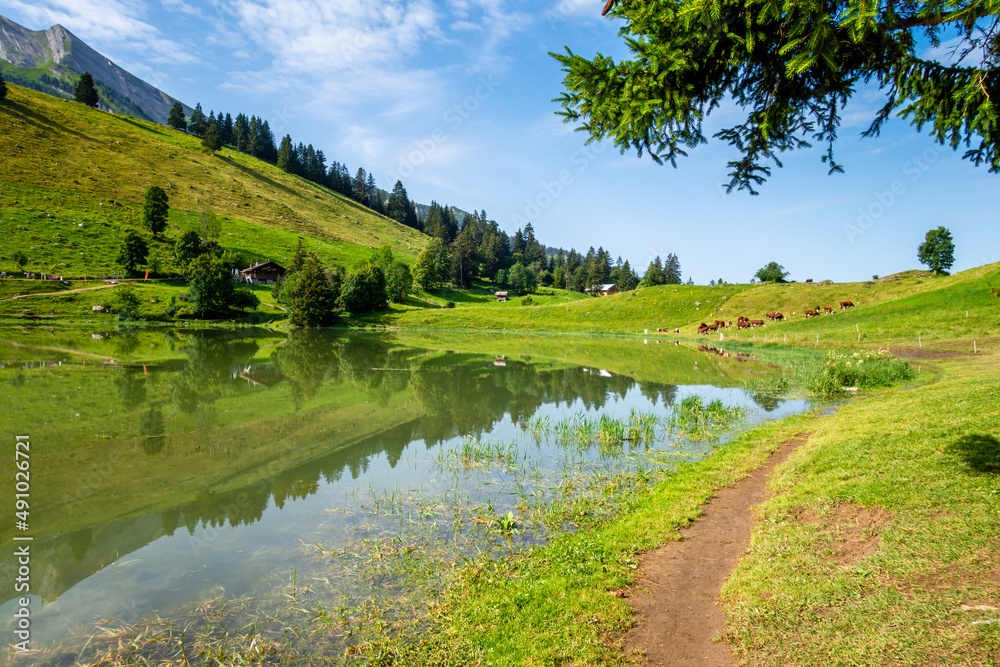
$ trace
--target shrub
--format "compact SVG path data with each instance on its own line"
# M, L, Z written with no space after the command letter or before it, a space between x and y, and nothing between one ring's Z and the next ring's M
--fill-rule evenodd
M808 385L810 390L817 394L830 396L842 393L844 387L873 388L888 386L894 382L913 378L915 374L909 363L892 356L886 348L853 353L831 352L825 363L811 378Z

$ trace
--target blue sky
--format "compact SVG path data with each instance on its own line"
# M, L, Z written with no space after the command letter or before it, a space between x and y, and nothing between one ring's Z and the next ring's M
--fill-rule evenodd
M836 153L847 174L828 176L816 150L788 154L756 198L744 193L724 194L725 166L733 150L717 141L696 149L675 169L619 152L611 145L591 144L554 114L563 74L548 53L568 45L577 53L625 56L614 22L600 17L603 0L226 0L197 3L181 0L0 0L0 13L34 30L59 23L120 65L188 104L267 117L278 139L286 132L355 170L362 165L387 190L400 178L414 201L448 203L467 210L482 209L510 233L529 220L543 243L581 250L600 245L629 261L641 273L656 255L678 254L685 278L745 282L765 263L777 260L795 280L862 280L920 266L915 253L927 230L942 225L950 229L956 241L956 271L1000 260L1000 179L913 131L905 121L893 120L878 139L860 139L881 99L876 90L860 90L845 112ZM709 122L719 128L736 117L736 108L723 108Z

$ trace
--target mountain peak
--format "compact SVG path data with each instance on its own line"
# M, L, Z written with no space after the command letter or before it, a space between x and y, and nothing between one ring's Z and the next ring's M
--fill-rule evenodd
M57 24L44 31L30 30L5 17L0 16L0 57L18 68L34 68L48 66L51 77L60 78L65 82L56 93L71 97L72 88L65 84L75 85L76 78L84 72L90 72L96 81L103 85L101 92L106 107L120 113L131 114L161 123L166 123L170 109L176 100L115 64L108 58L92 48L63 25ZM35 88L33 76L18 80L16 70L11 72L10 81ZM38 90L53 93L52 85ZM192 110L185 105L185 114Z

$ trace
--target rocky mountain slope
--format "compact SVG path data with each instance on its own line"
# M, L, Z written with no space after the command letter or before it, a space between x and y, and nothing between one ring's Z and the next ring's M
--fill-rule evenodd
M135 116L164 124L175 99L120 67L92 48L60 24L43 31L30 30L5 17L0 16L0 57L8 63L3 65L4 78L15 83L61 97L71 97L78 77L82 72L90 72L98 84L103 109ZM191 109L185 105L185 114L190 115Z

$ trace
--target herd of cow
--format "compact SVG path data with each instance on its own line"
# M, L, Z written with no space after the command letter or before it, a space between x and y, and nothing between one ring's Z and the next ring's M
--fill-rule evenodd
M713 324L701 323L698 328L698 334L706 334L724 329L732 329L733 321L717 320ZM753 328L765 325L765 321L760 319L750 319L744 316L739 316L736 322L737 330ZM816 317L823 313L833 314L834 309L830 306L816 307L804 311L805 318ZM765 317L769 321L781 321L787 318L782 312L768 312ZM854 307L854 303L850 301L841 301L840 310ZM796 312L792 312L792 316L798 315Z

